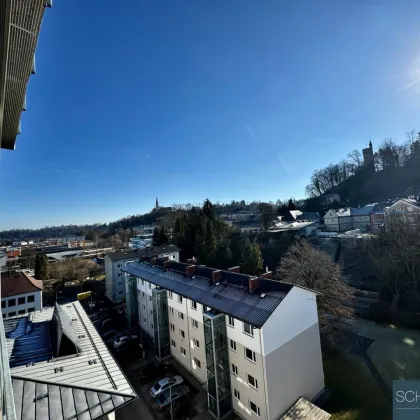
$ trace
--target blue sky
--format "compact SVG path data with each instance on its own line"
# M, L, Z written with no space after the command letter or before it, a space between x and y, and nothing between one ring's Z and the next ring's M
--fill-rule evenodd
M304 196L304 188L313 170L343 159L350 150L365 147L371 138L375 147L387 136L403 142L405 131L419 128L420 70L420 2L404 0L349 0L285 1L217 0L209 1L93 0L82 2L56 0L53 8L46 10L37 51L37 74L30 79L27 98L28 107L22 118L22 133L18 138L15 151L2 151L0 157L0 229L37 227L60 224L106 222L131 214L144 213L152 207L157 195L162 205L202 201L261 200Z

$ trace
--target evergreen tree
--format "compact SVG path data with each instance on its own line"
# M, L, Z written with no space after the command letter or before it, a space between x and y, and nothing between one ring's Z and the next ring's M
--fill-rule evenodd
M204 215L210 219L214 219L214 210L213 205L210 200L206 199L204 202L202 210L203 210Z
M152 241L152 245L154 246L158 246L159 244L160 235L159 230L157 227L155 227L153 232Z
M169 241L169 237L168 236L165 232L164 227L162 226L159 231L159 245L163 245L165 244Z
M39 279L40 280L45 280L49 278L49 273L48 260L46 255L44 254L37 254L35 260L35 278Z
M254 243L248 242L243 249L242 258L242 262L240 266L241 268L241 272L252 275L257 275L263 273L263 261L260 248L259 248L258 244Z

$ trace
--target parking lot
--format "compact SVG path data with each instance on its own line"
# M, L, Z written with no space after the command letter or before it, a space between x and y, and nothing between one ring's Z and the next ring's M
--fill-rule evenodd
M86 304L86 310L98 331L139 396L137 400L116 412L116 419L142 418L142 420L163 420L171 418L170 410L172 406L169 404L159 409L157 399L153 398L150 393L151 388L163 378L179 375L184 380L177 386L183 391L189 392L172 402L173 418L181 420L204 416L207 418L206 403L207 399L206 392L196 378L194 377L180 365L174 361L158 364L153 355L147 353L148 344L141 345L141 335L139 330L126 328L120 312L106 306L91 308ZM134 337L118 348L115 344L118 337Z

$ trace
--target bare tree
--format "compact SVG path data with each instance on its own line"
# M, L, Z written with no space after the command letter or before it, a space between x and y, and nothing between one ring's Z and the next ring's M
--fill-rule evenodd
M387 229L381 231L367 243L367 269L370 269L376 285L377 289L383 297L389 296L392 311L405 310L420 311L420 230L407 225L397 219L387 220Z
M276 273L276 278L283 281L305 287L320 293L317 297L318 311L320 330L322 335L327 341L332 342L340 335L340 323L352 317L354 311L347 305L351 298L352 291L343 278L339 265L333 262L329 255L322 251L315 249L306 241L301 241L292 245L287 253L282 259Z
M347 156L349 160L350 164L353 164L357 169L357 167L361 167L363 164L363 158L361 153L359 150L355 149L347 155Z

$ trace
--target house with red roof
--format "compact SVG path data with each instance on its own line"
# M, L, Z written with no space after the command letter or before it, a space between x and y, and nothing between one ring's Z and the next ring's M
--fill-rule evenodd
M43 284L42 280L38 280L30 276L24 272L16 272L6 273L7 272L1 274L1 303L3 318L7 318L32 312L42 309L42 296Z

